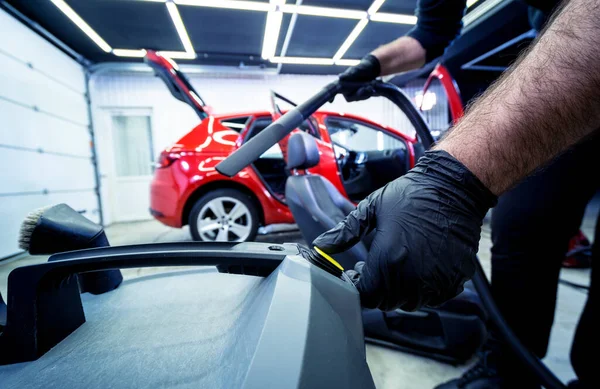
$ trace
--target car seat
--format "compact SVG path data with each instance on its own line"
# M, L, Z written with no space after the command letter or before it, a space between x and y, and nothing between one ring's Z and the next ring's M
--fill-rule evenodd
M309 244L322 233L332 228L354 209L355 205L341 194L330 181L319 175L310 174L305 170L318 165L320 159L317 145L313 137L305 133L297 133L292 136L288 144L288 169L294 174L287 178L285 190L286 201L305 240ZM367 248L364 243L360 242L347 252L334 256L345 269L352 269L355 263L366 258L367 254Z
M368 341L385 345L452 363L465 361L481 346L486 337L485 316L477 295L473 290L467 288L463 293L438 308L427 308L411 313L398 310L391 312L383 312L379 310L363 309L362 313L365 336ZM319 164L319 150L313 137L305 133L296 133L290 137L288 145L288 168L293 174L287 179L285 192L287 203L305 240L309 244L322 233L332 228L341 221L354 209L355 205L343 196L330 181L317 174L311 174L306 170ZM370 243L368 237L346 252L334 255L335 259L346 269L352 269L357 262L366 260Z

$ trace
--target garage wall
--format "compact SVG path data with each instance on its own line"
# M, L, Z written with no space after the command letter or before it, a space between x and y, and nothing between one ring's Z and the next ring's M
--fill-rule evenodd
M8 14L0 9L0 105L0 183L0 258L18 253L17 239L21 221L31 210L51 204L65 202L94 221L99 221L97 197L95 193L95 175L91 155L88 114L85 93L85 77L83 69L80 65Z

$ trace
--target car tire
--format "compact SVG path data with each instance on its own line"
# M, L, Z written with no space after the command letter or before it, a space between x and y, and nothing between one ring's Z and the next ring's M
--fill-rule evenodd
M196 202L191 210L188 222L193 239L197 241L214 242L231 242L254 241L259 225L259 218L258 207L253 199L247 195L237 190L228 188L214 190L204 195Z

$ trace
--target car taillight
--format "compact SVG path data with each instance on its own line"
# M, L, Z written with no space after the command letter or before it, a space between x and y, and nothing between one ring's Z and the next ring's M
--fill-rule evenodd
M156 164L156 168L164 168L169 166L178 159L180 158L180 154L178 153L163 151L160 155Z

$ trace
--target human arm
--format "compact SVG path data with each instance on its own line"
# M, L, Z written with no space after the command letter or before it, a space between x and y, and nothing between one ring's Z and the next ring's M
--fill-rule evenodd
M348 101L362 100L370 95L368 90L361 91L361 84L371 81L377 77L415 69L442 55L447 46L458 36L462 27L462 18L467 0L419 0L416 8L417 23L407 34L391 42L379 47L363 58L359 64L349 68L340 75L340 79L345 85L344 95Z
M417 23L406 35L397 39L374 50L371 54L379 59L382 76L416 69L442 55L445 50L459 34L462 28L462 19L466 5L466 0L420 0L417 4L416 12L417 18Z
M413 310L425 305L437 305L459 293L465 281L473 275L473 261L477 250L482 221L486 212L495 202L495 196L502 193L532 171L600 127L600 74L594 70L600 59L600 0L571 0L542 35L527 55L523 58L468 110L464 118L434 150L427 153L410 172L370 195L341 223L315 240L313 244L332 254L346 250L375 229L375 236L357 286L365 306L387 310L397 308Z
M600 1L572 0L564 5L563 9L548 26L534 46L475 103L460 122L436 148L448 152L461 162L472 172L495 194L501 194L535 169L600 127L600 73L596 68L600 61Z

